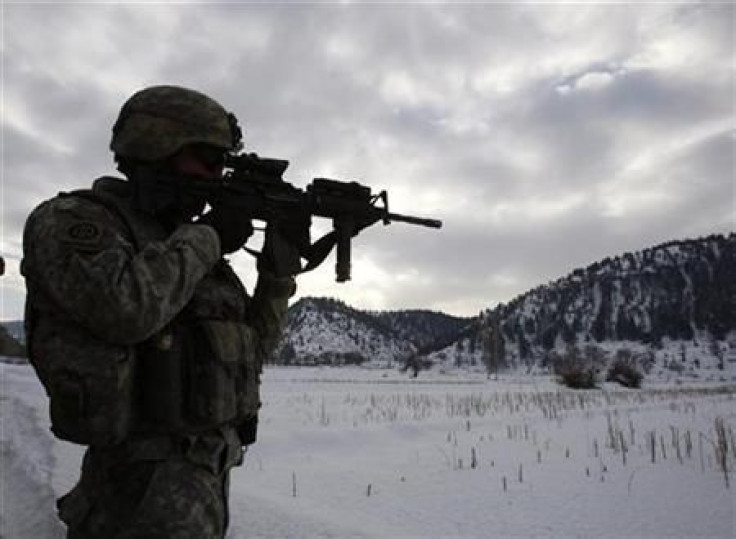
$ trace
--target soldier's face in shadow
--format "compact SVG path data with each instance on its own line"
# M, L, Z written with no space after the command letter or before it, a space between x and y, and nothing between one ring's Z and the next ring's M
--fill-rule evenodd
M194 176L200 179L211 180L219 180L222 176L225 159L225 151L220 148L212 146L199 144L185 146L178 153L173 156L172 160L175 170L179 173L190 176Z

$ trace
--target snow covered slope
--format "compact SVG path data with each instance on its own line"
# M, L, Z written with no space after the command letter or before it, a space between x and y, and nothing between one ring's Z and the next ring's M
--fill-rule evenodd
M730 377L736 373L736 233L729 236L714 235L706 238L671 242L641 251L607 259L577 270L555 282L540 286L482 315L472 334L430 357L431 361L449 366L486 363L496 368L522 368L531 370L548 367L552 356L574 345L593 354L602 353L612 357L619 350L625 349L646 358L641 360L661 367L697 373L702 370L708 375Z
M366 364L375 367L389 367L396 364L403 365L407 358L415 354L418 349L431 349L435 343L444 343L454 340L471 320L427 311L367 312L352 308L339 301L326 298L303 298L290 307L285 334L273 360L279 364L322 365Z

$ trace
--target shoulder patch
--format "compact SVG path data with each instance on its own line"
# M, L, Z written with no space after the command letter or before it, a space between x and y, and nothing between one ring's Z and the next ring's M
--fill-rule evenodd
M92 249L101 247L102 243L103 233L98 225L90 221L78 221L68 225L62 230L61 238L64 242L81 248Z
M94 223L88 222L79 222L68 227L67 232L68 236L73 239L79 241L96 241L101 235L99 228Z

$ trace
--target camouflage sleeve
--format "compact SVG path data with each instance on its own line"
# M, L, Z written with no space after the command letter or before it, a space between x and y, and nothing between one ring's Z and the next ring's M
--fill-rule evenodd
M263 362L272 353L281 337L286 319L289 298L295 293L296 289L295 279L291 277L279 278L264 272L260 272L249 308L248 316L249 322L258 336L258 352Z
M138 252L126 237L123 225L104 208L96 203L76 197L52 199L38 207L28 218L24 232L24 254L23 269L28 285L38 287L68 316L102 339L112 343L129 344L141 342L167 324L190 300L197 284L220 258L220 245L216 232L211 227L199 225L182 225L164 241L150 243Z

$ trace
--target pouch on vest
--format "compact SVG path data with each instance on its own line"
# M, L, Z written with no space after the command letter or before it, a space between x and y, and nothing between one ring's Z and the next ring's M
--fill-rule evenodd
M189 359L189 369L192 376L189 389L189 411L195 421L213 425L236 422L255 416L260 406L259 391L260 364L255 352L253 331L251 327L239 322L218 320L203 320L196 323L193 351Z
M185 328L169 326L138 347L139 357L138 368L141 388L139 404L140 408L139 415L141 428L145 431L176 432L185 432L190 431L184 409L184 401L186 380L182 354L183 354L182 339L186 334Z
M132 347L111 345L85 336L77 335L73 328L64 327L37 329L30 359L50 398L51 431L59 438L83 445L111 445L123 441L130 432L133 422L133 392L135 372L135 353Z

